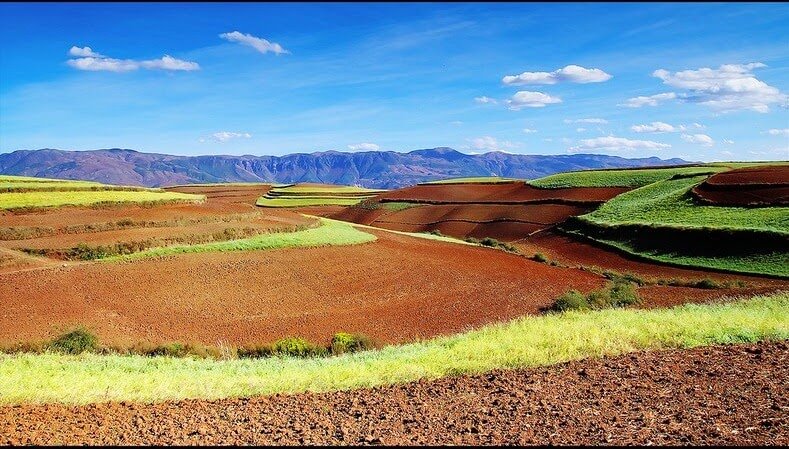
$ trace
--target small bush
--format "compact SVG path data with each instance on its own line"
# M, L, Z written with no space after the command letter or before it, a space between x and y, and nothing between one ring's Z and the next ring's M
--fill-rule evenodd
M271 345L247 345L237 349L237 354L239 358L261 358L270 357L273 353L273 349Z
M615 282L609 287L610 307L623 307L640 303L640 299L633 284L629 282Z
M363 334L337 333L332 337L330 348L331 353L335 355L373 349L374 347L372 340Z
M546 263L548 260L546 256L544 254L537 252L532 256L532 260L542 263Z
M98 347L98 337L83 327L79 327L62 335L50 342L49 347L53 350L69 354L79 354L88 351L95 351Z
M570 290L556 299L551 309L558 312L562 312L572 310L587 310L591 308L585 296L576 290Z
M426 232L428 234L438 236L444 236L440 230L436 229L435 230L431 230Z
M714 289L721 288L722 286L713 280L709 279L710 278L705 278L705 279L698 281L693 284L693 287L704 289Z
M281 355L301 357L307 357L325 355L327 351L326 348L319 347L302 338L296 337L289 337L276 341L272 347L272 354L277 355Z

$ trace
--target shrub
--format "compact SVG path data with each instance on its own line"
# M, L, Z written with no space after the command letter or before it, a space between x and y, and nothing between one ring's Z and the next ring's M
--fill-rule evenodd
M640 299L633 284L629 282L615 282L609 287L610 307L622 307L640 303Z
M337 333L332 337L330 348L331 353L335 355L373 349L374 345L371 339L362 334L354 333Z
M56 351L71 354L79 354L88 351L95 351L98 347L98 337L83 327L79 327L62 335L50 342L49 347Z
M586 298L579 292L575 290L570 290L556 299L551 309L560 312L571 310L588 310L590 306Z
M538 252L532 256L532 260L542 263L544 263L548 261L547 257L543 254Z
M444 236L440 230L436 229L428 231L425 233L437 236Z
M715 281L708 278L705 278L705 279L698 281L693 284L693 287L704 289L714 289L721 288L721 285L716 282Z
M237 350L237 354L239 358L259 358L270 357L273 352L272 345L246 345L248 346L239 347Z
M272 355L283 355L301 357L305 357L325 355L327 351L326 348L319 347L302 338L296 337L289 337L276 341L272 347Z

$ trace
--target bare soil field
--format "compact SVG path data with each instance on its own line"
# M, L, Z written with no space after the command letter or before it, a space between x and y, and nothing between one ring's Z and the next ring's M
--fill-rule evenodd
M0 407L0 444L344 444L435 445L458 444L627 445L789 445L789 399L782 379L789 377L789 346L784 342L631 353L615 357L582 360L543 368L493 371L485 374L418 381L401 385L318 394L279 395L239 399L170 401L157 404L107 403L84 406L24 405Z
M789 165L737 169L716 174L692 189L693 194L702 202L714 205L725 206L768 206L789 205Z
M600 203L631 189L615 187L566 188L552 189L542 189L531 186L523 182L512 182L510 183L486 184L471 183L465 184L427 184L404 188L382 194L374 198L384 201L403 201L428 202L436 204L447 203L502 203L559 202Z

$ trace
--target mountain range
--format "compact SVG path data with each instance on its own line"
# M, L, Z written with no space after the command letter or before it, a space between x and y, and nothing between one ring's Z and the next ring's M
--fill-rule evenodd
M311 182L356 185L373 188L395 188L433 180L453 177L492 176L531 179L570 170L687 164L683 159L674 158L665 160L655 157L630 159L616 156L588 154L552 155L529 155L494 152L472 155L462 153L450 148L421 149L403 153L391 151L297 153L281 156L223 155L184 156L140 152L128 149L105 149L86 151L67 151L54 149L22 150L0 154L0 174L88 180L111 184L157 187L183 184L225 182L269 182L284 183Z

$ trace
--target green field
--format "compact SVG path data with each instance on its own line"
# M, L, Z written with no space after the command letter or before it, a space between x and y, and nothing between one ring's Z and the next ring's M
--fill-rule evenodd
M342 206L351 206L385 191L352 186L327 186L289 185L287 186L275 186L256 202L256 206L269 207L300 207L337 205Z
M529 185L542 188L591 187L640 187L660 181L669 179L676 175L689 175L725 171L728 167L720 166L699 166L697 167L690 167L647 169L590 170L560 173L529 181Z
M233 240L192 245L178 245L155 248L127 255L108 257L101 261L135 260L189 253L219 252L236 251L265 250L271 249L347 245L365 243L376 240L375 236L356 229L349 224L339 221L327 219L321 219L320 227L292 232L279 232L264 234L244 239Z
M425 182L419 184L449 184L472 183L507 183L511 182L520 181L518 179L497 177L462 177L458 178L452 178L434 181Z
M82 183L89 182L91 181L69 180L65 179L45 178L32 177L24 176L4 175L0 175L0 183L13 182L49 182L72 183Z
M742 208L701 205L695 204L688 192L695 185L705 180L705 176L692 177L661 181L620 195L610 200L594 211L580 218L592 223L606 225L631 224L647 224L655 226L663 226L730 229L735 230L747 229L779 232L789 234L789 207Z
M5 209L39 208L65 206L80 206L115 203L149 203L182 201L186 202L201 201L205 198L201 195L196 195L158 191L55 191L33 192L12 192L0 193L0 210Z
M508 323L490 325L466 333L409 344L327 358L281 358L213 360L207 359L132 356L36 354L0 354L0 404L59 402L79 404L109 401L132 401L151 402L172 399L237 397L310 391L326 391L376 386L465 373L477 373L499 368L535 367L592 357L598 357L645 349L678 348L768 340L789 339L789 293L778 294L723 304L686 305L669 309L612 309L590 312L568 312L556 315L524 317Z

